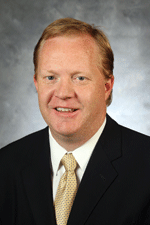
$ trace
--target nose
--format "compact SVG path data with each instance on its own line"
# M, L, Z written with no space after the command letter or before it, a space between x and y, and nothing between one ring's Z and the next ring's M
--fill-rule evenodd
M70 78L63 78L59 80L57 84L57 86L55 92L55 96L61 99L68 99L74 97L75 93L74 92L73 84Z

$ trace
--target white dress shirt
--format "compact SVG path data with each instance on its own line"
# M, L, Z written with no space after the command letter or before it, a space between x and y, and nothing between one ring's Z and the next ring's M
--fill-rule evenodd
M68 154L72 153L76 160L78 165L76 171L78 186L80 182L84 173L89 160L97 142L99 138L102 133L106 123L106 117L102 125L92 138L91 137L88 141L78 148L71 152L67 152L64 148L59 145L53 137L49 128L50 147L51 150L50 155L51 153L51 158L53 174L52 178L53 186L53 199L55 199L56 192L58 187L59 183L61 177L65 171L65 169L63 165L60 162L62 158L66 153Z

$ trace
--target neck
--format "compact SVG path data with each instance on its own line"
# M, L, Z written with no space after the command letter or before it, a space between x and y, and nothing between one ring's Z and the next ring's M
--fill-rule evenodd
M57 136L59 135L56 136L52 133L53 138L57 141L57 143L69 152L70 151L72 151L81 146L91 138L87 137L83 139L76 137L74 136L76 135L64 136L60 135L60 137Z
M85 143L91 138L92 138L102 125L103 124L102 122L101 126L97 127L97 129L91 130L87 133L87 129L85 132L83 131L79 133L75 133L68 135L64 135L56 133L51 129L50 128L51 132L51 133L53 137L60 146L61 146L69 152L69 151L73 151L81 146Z

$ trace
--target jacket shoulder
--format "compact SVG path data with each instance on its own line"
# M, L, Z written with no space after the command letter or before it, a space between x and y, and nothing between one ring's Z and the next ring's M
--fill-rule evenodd
M125 154L137 156L139 153L139 156L150 155L150 150L149 152L150 144L150 137L126 127L123 126L119 124L115 121L108 115L107 116L107 121L106 126L102 134L101 139L102 146L106 149L107 154L109 155L110 159L114 160L113 159ZM112 150L113 147L113 152Z
M0 164L2 165L3 163L8 165L9 164L11 165L12 163L17 162L17 164L21 164L24 159L28 153L32 154L33 149L34 149L38 148L43 139L47 138L48 136L48 129L46 126L46 128L30 134L16 141L15 141L0 149Z
M123 126L119 124L108 115L107 114L108 125L108 129L111 135L112 135L112 132L116 134L117 137L119 134L119 132L121 136L120 137L129 141L136 141L137 143L142 142L143 144L143 141L148 142L150 142L150 136L146 135L131 129L127 127Z
M120 125L122 132L122 134L123 138L133 142L134 141L136 141L138 143L142 142L142 144L146 143L150 143L150 138L149 136L133 130L129 128L125 127L121 125Z

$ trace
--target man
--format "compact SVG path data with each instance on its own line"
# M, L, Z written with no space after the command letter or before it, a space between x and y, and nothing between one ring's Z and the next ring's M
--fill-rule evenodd
M68 18L55 21L46 28L35 48L34 57L35 72L34 81L38 96L41 113L49 127L21 139L1 149L0 154L0 225L24 224L49 225L59 224L78 225L94 225L150 224L150 154L149 150L150 138L119 125L106 114L106 107L110 104L114 80L113 71L113 54L107 37L98 29L78 20ZM75 169L70 169L73 163Z

